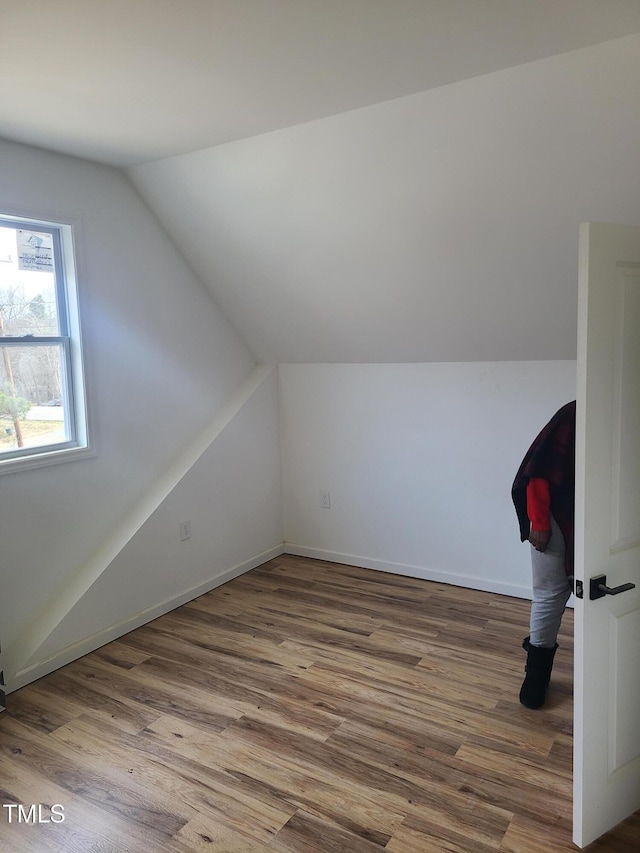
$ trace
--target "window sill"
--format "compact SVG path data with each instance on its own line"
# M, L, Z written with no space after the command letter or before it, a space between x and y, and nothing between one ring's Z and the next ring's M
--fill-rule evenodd
M16 473L25 470L79 460L96 456L96 452L93 448L86 446L84 447L71 447L37 453L21 457L0 460L0 476L4 474Z

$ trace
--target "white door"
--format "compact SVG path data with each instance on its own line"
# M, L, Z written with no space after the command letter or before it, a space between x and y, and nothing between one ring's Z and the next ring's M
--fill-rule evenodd
M574 807L574 842L582 848L640 807L640 228L597 223L581 225L580 245L576 459L576 579L583 582L583 599L576 599L575 620ZM634 583L635 588L591 600L589 579L606 574L606 587L611 589Z

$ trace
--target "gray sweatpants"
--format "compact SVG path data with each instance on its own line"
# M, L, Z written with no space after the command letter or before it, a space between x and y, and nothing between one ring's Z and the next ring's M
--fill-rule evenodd
M533 596L530 619L530 643L536 647L551 648L555 647L558 633L565 608L572 591L571 583L564 568L565 546L564 539L555 519L551 517L552 535L546 550L540 553L531 545Z

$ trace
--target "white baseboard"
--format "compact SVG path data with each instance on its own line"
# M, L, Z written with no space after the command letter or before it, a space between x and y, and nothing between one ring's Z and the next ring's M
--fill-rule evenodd
M10 693L91 652L166 613L283 554L288 554L408 576L450 585L530 600L532 591L525 587L492 580L451 573L408 564L385 561L351 554L345 554L286 542L270 548L239 564L223 571L204 582L170 599L166 600L61 650L54 655L19 670L10 680L5 689ZM573 606L573 596L568 606Z
M6 693L10 693L85 655L188 602L284 553L284 542L264 551L243 562L221 572L206 581L175 596L129 617L92 635L74 643L46 658L24 667L9 679L5 689Z
M441 571L413 565L386 561L350 554L344 554L285 542L284 547L284 553L381 571L447 584L454 586L495 593L507 596L530 600L532 592L529 588L497 581Z

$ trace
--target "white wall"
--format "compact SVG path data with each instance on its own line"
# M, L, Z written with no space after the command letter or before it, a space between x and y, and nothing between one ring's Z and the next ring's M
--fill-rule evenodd
M0 208L7 212L72 222L76 229L84 336L95 458L0 477L0 639L6 652L58 591L123 526L177 457L200 435L255 366L251 348L265 361L420 362L412 364L283 365L281 374L286 542L300 550L525 594L528 588L527 550L519 544L508 493L515 466L539 424L573 393L578 222L589 219L640 221L639 112L630 109L640 68L640 36L633 36L382 104L133 170L131 175L184 253L179 254L126 178L116 170L0 141ZM171 550L141 531L110 575L119 587L136 552L142 589L160 561L159 595L173 596ZM77 610L41 651L51 654L84 639L90 613L112 601L98 626L133 616L114 586L87 610ZM247 533L241 509L219 547L233 565L248 559L231 546ZM183 520L189 496L168 501L149 529ZM274 535L273 506L264 506L257 543L247 538L247 552ZM204 566L196 559L184 578L184 590L202 583ZM319 510L318 489L332 490L332 510ZM147 562L137 550L144 540L158 560ZM136 598L137 611L162 603ZM489 360L544 358L560 362ZM247 346L225 317L238 324Z
M530 568L528 548L519 542L519 530L509 491L521 459L536 434L559 407L575 397L575 361L359 365L280 364L285 548L290 552L525 597L530 595ZM320 490L331 492L331 509L320 508Z
M17 674L13 684L25 683L103 644L281 553L283 524L277 367L273 367L255 383L219 433L135 534ZM178 520L190 520L192 537L183 542L178 539Z
M22 146L0 141L0 209L4 212L71 222L75 230L89 402L95 458L0 476L0 637L10 678L13 641L30 626L72 574L89 561L119 526L125 524L170 465L202 432L255 367L252 356L124 176L116 170ZM161 536L137 576L135 586L149 590L147 606L153 603L155 572L169 576L179 568ZM244 560L236 544L245 534L241 513L234 525L229 523L219 562ZM177 537L177 524L191 510L192 491L172 499L165 522ZM185 590L202 580L203 565L180 563L180 584ZM117 603L108 612L109 621L131 615L125 589L119 587ZM264 520L251 522L263 533L273 510L269 508ZM226 509L210 505L212 516L228 519ZM246 546L263 548L263 536L247 539ZM176 587L159 583L160 597ZM237 442L254 441L252 436L238 432ZM197 550L197 527L190 552ZM75 636L69 625L65 642ZM86 628L78 626L78 640Z

